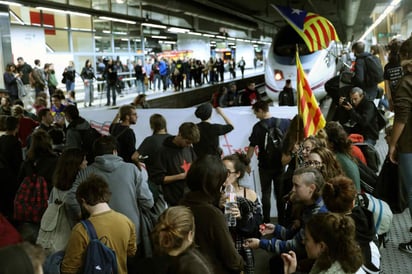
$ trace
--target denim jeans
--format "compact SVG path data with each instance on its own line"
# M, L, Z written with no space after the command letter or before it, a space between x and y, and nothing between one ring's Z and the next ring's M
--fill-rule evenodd
M66 91L74 91L75 87L75 83L74 81L66 80Z
M410 215L412 220L412 170L411 166L412 158L412 153L398 153L399 174L401 179L404 184L407 191L408 197Z

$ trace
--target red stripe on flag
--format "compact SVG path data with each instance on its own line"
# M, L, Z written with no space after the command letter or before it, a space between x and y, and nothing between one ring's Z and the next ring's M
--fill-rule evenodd
M318 31L315 26L315 24L311 24L313 25L310 25L310 27L312 30L315 36L315 39L314 39L317 46L317 49L321 49L322 48L321 39Z
M313 51L314 47L314 42L313 38L307 29L306 31L305 29L304 33L305 35L309 41L310 42L311 48L310 50Z
M324 43L327 47L328 46L330 41L329 42L329 37L326 29L324 25L325 21L326 20L319 20L317 21L320 28L322 32L323 38L322 36L322 41L324 41L323 45Z

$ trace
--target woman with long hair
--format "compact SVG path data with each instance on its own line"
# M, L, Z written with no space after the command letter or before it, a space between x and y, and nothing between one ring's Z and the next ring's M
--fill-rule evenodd
M53 194L58 195L60 197L64 196L72 187L77 175L79 171L87 167L87 162L85 153L81 149L75 148L70 148L63 151L62 155L59 158L53 175L53 179L52 183L54 188L50 194L50 201L54 201ZM71 226L78 222L80 217L75 214L71 214L70 207L68 203L66 207Z
M243 259L238 253L234 245L222 211L217 206L220 199L223 186L228 176L227 168L223 164L217 156L207 155L193 162L186 176L186 181L187 185L190 190L182 199L181 204L190 207L193 213L195 221L195 243L200 246L200 251L209 261L213 269L212 272L217 274L224 273L240 273L243 269Z
M244 259L245 263L244 273L254 273L254 258L253 251L249 248L244 247L243 244L244 240L251 237L259 236L259 226L263 221L261 204L257 195L252 189L239 185L240 180L244 177L246 170L249 164L249 160L247 159L245 154L237 153L223 157L223 163L227 169L228 175L224 185L227 186L232 185L235 192L236 192L237 210L236 208L238 218L236 226L231 232L234 239L236 248Z
M325 213L314 215L307 223L305 229L305 235L304 242L308 258L316 260L310 272L312 274L316 274L339 273L343 274L348 273L356 273L362 264L362 254L359 246L355 240L355 225L353 221L350 217L333 213ZM297 263L296 255L292 250L281 255L284 262L284 273L290 274L295 272Z
M31 136L31 143L29 148L27 152L27 157L23 164L19 174L19 181L21 182L24 177L31 175L35 173L38 175L43 176L47 183L49 193L52 187L52 179L55 168L57 163L58 157L53 151L52 146L52 140L48 133L41 129L37 129Z
M336 159L339 163L343 170L345 175L351 179L355 184L357 191L360 192L360 172L356 161L352 155L352 142L348 139L348 135L340 123L335 121L331 121L326 124L325 131L327 132L328 140L328 147L335 155Z
M41 245L46 250L51 253L65 249L69 239L73 227L80 219L75 210L71 210L70 202L74 202L70 198L70 190L72 187L79 170L86 168L87 162L85 155L80 149L72 148L64 151L57 161L57 165L53 177L53 188L49 196L49 206L43 215L37 240L37 244ZM54 209L49 208L55 204L64 207L59 212L56 224L55 238L51 239L49 235L49 228L55 217L50 219L49 216L55 214ZM76 209L77 203L74 206Z
M343 171L339 163L336 159L332 152L328 148L322 147L317 147L312 150L309 155L308 159L305 163L306 166L311 166L317 168L322 174L326 182L330 180L330 179L339 175L343 175Z

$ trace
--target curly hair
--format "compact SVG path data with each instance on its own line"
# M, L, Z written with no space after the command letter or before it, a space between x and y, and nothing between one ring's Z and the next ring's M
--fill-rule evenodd
M345 273L354 273L361 267L363 260L361 250L355 239L355 225L352 218L344 215L333 213L321 213L313 216L306 224L306 229L316 243L324 242L327 247L320 255L317 259L316 263L321 271L326 270L336 261L338 261Z
M351 211L353 207L353 203L356 197L357 192L355 185L352 180L344 176L338 176L333 178L326 183L323 189L322 195L324 202L326 206L331 212L340 213L347 213Z
M336 159L333 153L328 148L322 147L316 147L309 153L312 154L318 154L319 156L322 160L322 164L319 169L321 172L323 176L325 181L327 181L334 177L338 176L339 175L343 175L344 173L339 163Z

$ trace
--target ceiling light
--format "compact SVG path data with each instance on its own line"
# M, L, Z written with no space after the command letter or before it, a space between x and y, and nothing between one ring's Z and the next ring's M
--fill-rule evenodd
M205 33L201 35L204 35L202 36L209 37L215 37L215 35Z
M176 42L174 41L164 41L164 44L176 44Z
M167 27L163 25L148 23L142 23L141 26L151 27L155 28L166 29Z
M12 6L21 6L23 5L18 3L6 1L0 1L0 4Z
M191 30L188 29L175 27L172 27L168 28L168 31L174 33L187 33Z
M225 36L217 35L216 38L222 39L226 39L226 37Z
M386 17L389 13L393 11L401 1L402 0L393 0L386 8L383 12L375 21L365 32L360 38L359 40L364 40L368 34L374 30Z
M237 39L232 37L231 37L227 37L228 40L232 40L233 41Z
M201 36L203 34L196 32L189 32L188 34L197 36Z
M169 38L166 36L162 36L155 35L151 36L152 38L157 39L165 39Z
M77 12L67 11L68 14L73 15L84 17L92 17L90 16L92 15L83 13Z
M107 20L111 21L123 23L130 24L137 24L135 23L137 22L128 20L113 18L111 17L101 16L98 18Z

